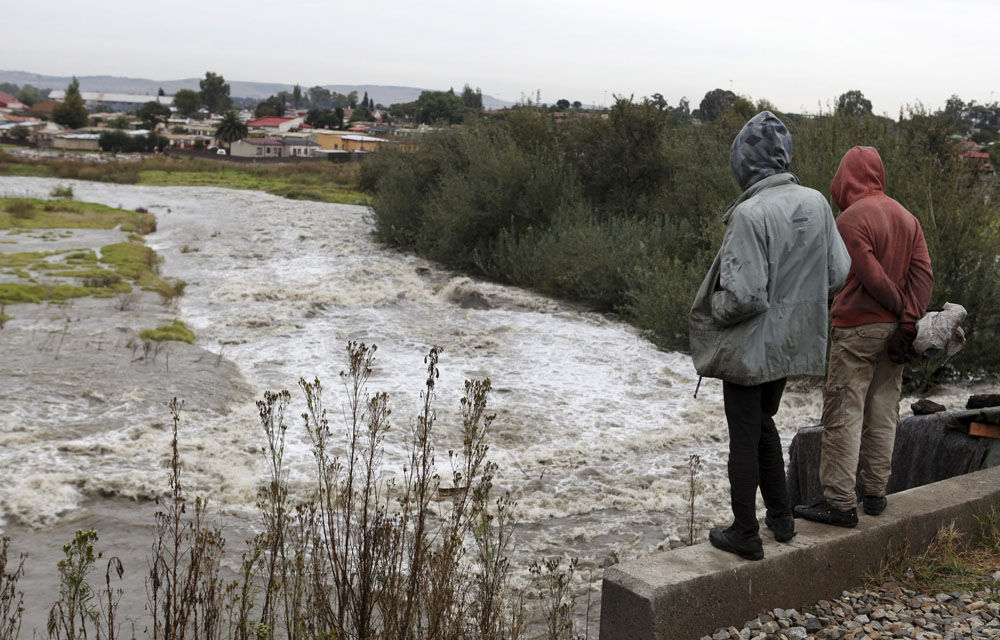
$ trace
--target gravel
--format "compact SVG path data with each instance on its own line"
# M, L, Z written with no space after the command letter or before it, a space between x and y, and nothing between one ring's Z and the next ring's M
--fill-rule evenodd
M839 599L821 601L800 611L778 608L762 613L739 629L735 627L721 628L701 640L798 640L808 638L831 640L910 638L920 640L952 640L982 638L1000 638L1000 603L993 600L1000 598L1000 591L988 588L982 591L922 594L888 583L874 590L844 591Z

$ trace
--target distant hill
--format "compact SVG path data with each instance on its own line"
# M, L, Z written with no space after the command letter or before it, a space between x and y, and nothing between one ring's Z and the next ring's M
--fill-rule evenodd
M176 80L157 80L110 76L78 76L81 91L156 95L161 87L168 96L181 89L199 90L199 77ZM356 90L361 97L366 92L377 103L388 105L416 100L424 89L404 86L331 84L322 86L330 91L345 94ZM0 82L8 82L20 85L29 84L39 88L64 89L71 81L71 76L49 76L20 71L10 71L0 70ZM232 98L244 98L263 99L282 91L292 91L294 84L268 83L227 80L230 85ZM485 108L500 108L514 104L483 94L483 100ZM303 92L310 87L302 86Z

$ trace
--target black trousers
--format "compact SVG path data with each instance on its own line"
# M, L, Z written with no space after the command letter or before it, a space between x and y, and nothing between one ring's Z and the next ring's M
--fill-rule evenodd
M786 382L785 378L755 386L745 386L723 381L723 394L730 439L730 450L728 464L732 508L734 516L734 533L749 538L758 534L759 526L756 515L756 494L759 486L769 516L776 518L791 514L786 483L784 463L780 440L773 418L778 409Z

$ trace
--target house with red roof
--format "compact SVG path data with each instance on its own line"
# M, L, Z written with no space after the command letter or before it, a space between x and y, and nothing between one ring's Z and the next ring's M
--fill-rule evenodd
M247 127L251 130L259 130L271 132L278 132L285 133L294 128L301 128L304 123L304 117L299 117L268 116L247 121Z
M17 99L4 92L0 91L0 109L6 110L19 111L26 109L27 107Z
M984 173L994 173L994 168L991 163L989 153L981 151L967 151L962 154L962 158L978 163L977 170Z

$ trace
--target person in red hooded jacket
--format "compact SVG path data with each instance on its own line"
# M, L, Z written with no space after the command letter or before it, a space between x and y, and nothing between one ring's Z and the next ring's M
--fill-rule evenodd
M836 223L852 261L846 284L832 301L832 335L822 417L824 429L819 473L825 499L816 504L795 506L795 514L811 520L848 527L857 525L856 472L860 465L864 512L876 516L886 507L885 488L888 481L898 413L903 364L910 358L917 322L926 311L934 281L928 252L920 222L897 201L885 195L885 169L876 148L855 146L844 155L833 181L830 192L842 212Z

